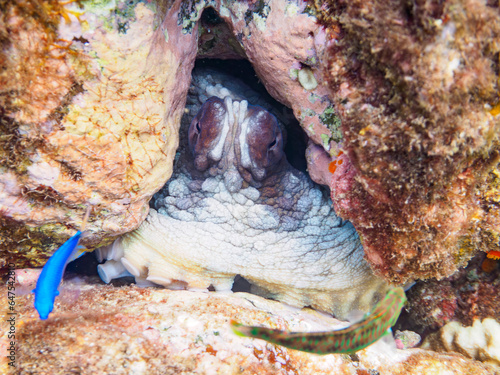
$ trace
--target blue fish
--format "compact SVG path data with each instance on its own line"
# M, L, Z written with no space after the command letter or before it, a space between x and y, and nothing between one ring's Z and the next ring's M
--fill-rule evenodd
M66 265L72 260L77 259L73 256L80 251L78 245L82 232L79 231L64 243L49 259L43 268L41 273L37 281L36 287L33 291L35 295L35 300L34 305L36 310L37 310L41 320L46 320L51 312L52 312L55 298L59 293L58 288L63 276Z

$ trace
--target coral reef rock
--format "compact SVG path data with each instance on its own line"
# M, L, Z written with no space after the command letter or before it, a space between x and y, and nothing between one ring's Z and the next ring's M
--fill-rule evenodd
M196 52L183 47L195 43L195 35L183 34L170 18L161 24L161 31L154 32L154 12L147 4L134 2L82 2L83 10L78 7L79 2L60 3L52 0L49 5L35 2L7 2L2 4L2 74L0 78L0 133L0 208L2 221L0 266L5 266L6 258L15 256L17 267L27 264L39 265L48 252L79 229L86 205L95 207L87 226L88 234L84 242L89 246L99 243L104 235L115 236L136 228L147 214L147 203L152 194L162 186L171 173L173 158L178 141L177 132Z
M248 374L404 374L465 374L472 375L495 374L495 367L455 354L444 354L418 349L398 350L379 342L351 356L335 354L321 356L295 351L261 341L237 336L231 330L229 322L233 318L243 323L297 331L311 331L328 330L347 325L309 309L297 309L253 295L242 293L229 294L192 292L130 286L118 287L92 284L88 279L83 285L75 280L64 283L54 311L48 320L40 321L34 308L32 295L19 295L16 300L17 323L16 340L16 374L69 373L92 374ZM7 357L1 356L0 373L9 373ZM3 349L8 341L6 337L7 329L3 329L0 344ZM8 292L3 285L0 291L4 295ZM2 304L2 313L6 312L7 304Z
M448 278L439 281L433 280L419 281L407 292L408 302L406 309L409 315L407 321L409 328L421 332L435 330L452 321L458 321L464 325L471 325L476 319L494 318L498 319L500 308L500 297L498 293L500 286L500 267L496 266L493 270L487 272L482 269L482 265L485 259L485 253L480 253L470 261L468 266L460 270Z
M435 350L441 352L457 352L471 358L495 365L500 369L500 324L494 319L489 318L482 320L475 320L472 326L468 327L464 327L458 322L450 322L443 327L436 333L429 335L423 343L422 348Z
M394 337L398 349L406 349L415 347L419 344L421 340L421 336L415 332L406 330L405 331L401 331L397 330L394 335Z
M352 221L362 238L366 256L373 268L392 282L404 282L424 278L449 276L468 261L478 250L487 251L498 249L500 227L498 177L499 145L497 139L500 129L498 113L493 107L500 101L498 83L500 39L500 9L498 4L479 0L433 2L361 1L328 1L329 11L321 11L321 22L327 26L327 56L322 59L324 78L328 84L335 108L342 121L343 149L349 161L337 167L330 185L337 215Z

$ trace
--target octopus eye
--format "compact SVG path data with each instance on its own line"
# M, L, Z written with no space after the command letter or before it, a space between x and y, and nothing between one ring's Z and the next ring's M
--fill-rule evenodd
M249 127L245 129L246 138L240 143L243 145L241 156L241 165L250 171L255 180L261 181L271 174L279 165L284 156L283 147L283 136L279 125L275 116L261 107L257 106L249 106L247 117L248 121L244 123Z
M277 143L276 137L275 137L272 142L268 145L268 150L271 151L276 147Z
M272 141L268 144L267 148L267 152L264 160L262 165L266 167L270 167L277 164L283 156L283 144L282 135L278 127L278 131L275 131L273 135Z
M207 169L212 161L221 159L213 156L213 150L216 146L222 132L224 123L224 119L226 112L223 101L219 98L215 97L211 97L202 105L199 111L190 124L188 131L188 144L194 158L195 166L200 171Z

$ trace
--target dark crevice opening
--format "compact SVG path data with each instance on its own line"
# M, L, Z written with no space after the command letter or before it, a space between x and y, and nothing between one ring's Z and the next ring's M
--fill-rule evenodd
M241 276L240 275L236 275L233 285L231 290L234 292L244 292L251 293L251 283Z
M222 23L224 23L224 21L219 15L217 11L212 7L208 7L203 10L200 20L200 23L207 26L216 26Z

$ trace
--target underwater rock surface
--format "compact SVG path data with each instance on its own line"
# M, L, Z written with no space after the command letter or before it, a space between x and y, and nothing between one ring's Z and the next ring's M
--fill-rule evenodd
M455 353L443 354L421 349L397 350L379 342L351 356L335 354L320 356L291 350L256 340L236 336L231 330L229 322L233 318L245 323L299 331L325 330L346 325L309 309L294 309L280 303L245 293L228 294L192 292L130 286L121 287L94 285L87 280L84 284L66 280L53 313L47 321L40 321L33 307L33 295L18 296L19 327L18 374L53 373L55 364L62 373L77 372L83 374L235 374L360 374L377 373L381 375L400 374L437 374L441 373L479 375L500 373L493 367ZM0 372L9 373L4 355L0 363ZM0 293L7 294L6 288L1 286ZM3 329L2 348L6 342Z
M407 293L408 300L407 309L409 316L407 320L409 329L421 332L432 332L452 321L457 321L466 326L472 325L475 320L489 318L499 319L500 303L500 297L498 292L500 288L500 266L498 261L486 258L484 254L479 254L469 262L468 266L460 270L453 275L442 280L427 280L417 282ZM494 269L486 268L485 264L489 266L491 260Z
M451 322L442 327L439 331L429 336L422 345L423 348L435 350L441 352L458 352L470 358L476 359L486 363L490 363L500 369L500 324L494 319L488 318L483 320L476 319L470 327L464 327L458 322Z
M500 227L498 177L500 119L498 115L499 90L500 8L484 0L435 2L363 1L328 1L329 11L322 13L321 20L327 27L329 44L323 70L335 107L342 121L343 148L350 162L338 167L330 184L336 212L344 218L351 220L362 237L366 257L376 272L392 282L405 282L420 278L442 278L450 275L463 265L478 251L498 250Z
M87 246L97 245L105 236L121 234L137 227L147 214L147 203L152 194L162 186L171 173L172 161L178 141L177 132L196 52L183 46L195 44L194 35L178 35L178 41L166 48L165 36L154 32L154 12L143 3L129 5L121 2L115 8L92 2L83 2L83 10L75 3L63 5L54 0L48 7L36 7L36 1L30 6L7 1L2 10L2 29L6 38L2 39L1 114L1 132L0 207L2 224L0 266L4 266L7 258L14 259L18 267L28 264L39 265L48 252L78 229L87 204L95 208L88 225ZM174 40L178 28L167 21L161 26ZM108 18L111 11L115 11L115 19Z

